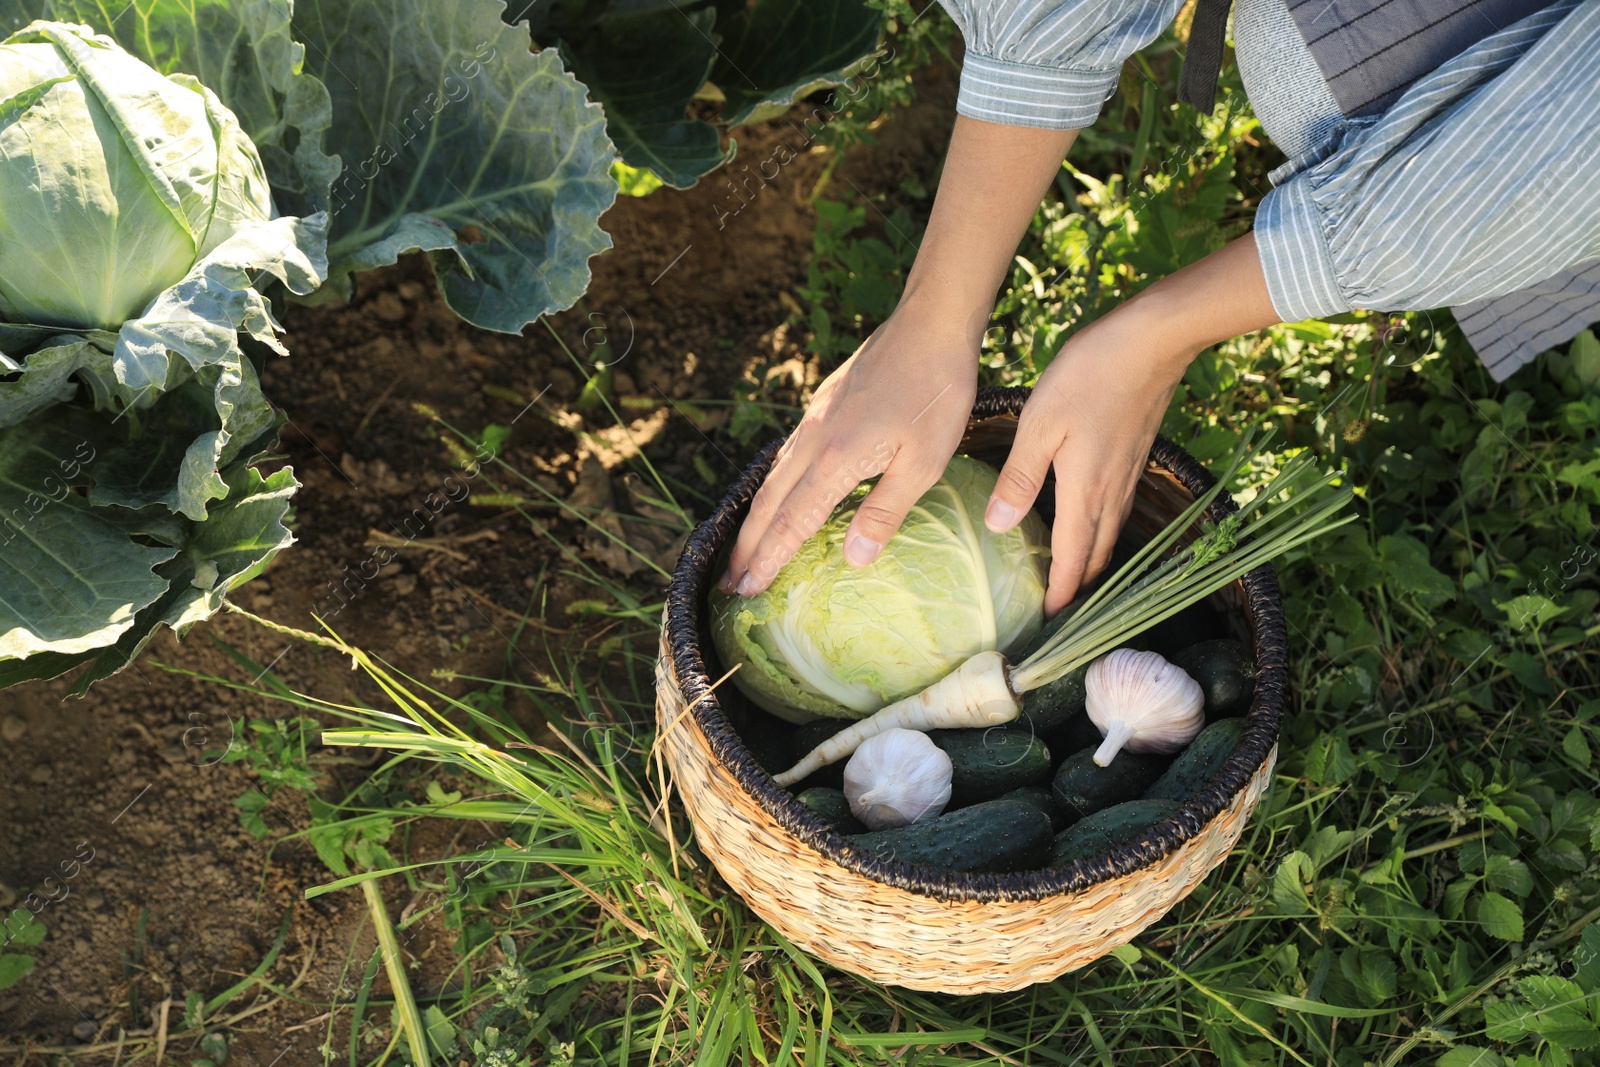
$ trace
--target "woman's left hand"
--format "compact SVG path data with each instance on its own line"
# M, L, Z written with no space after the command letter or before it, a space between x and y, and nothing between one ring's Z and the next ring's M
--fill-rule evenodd
M1279 322L1268 297L1253 236L1248 235L1157 283L1072 336L1040 377L1021 415L1011 452L986 512L986 525L997 532L1012 528L1033 504L1051 468L1055 475L1056 512L1045 611L1052 615L1073 600L1081 586L1104 569L1133 501L1134 490L1169 402L1190 360L1212 343Z

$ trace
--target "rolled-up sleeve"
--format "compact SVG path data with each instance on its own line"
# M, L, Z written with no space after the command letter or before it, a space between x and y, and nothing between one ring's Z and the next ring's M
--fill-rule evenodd
M1286 322L1355 309L1396 310L1449 306L1514 292L1600 256L1600 182L1593 180L1600 157L1600 0L1563 0L1486 39L1415 83L1383 116L1345 123L1320 155L1291 164L1259 207L1254 227L1271 302Z
M1116 86L1122 65L1129 55L1151 42L1174 17L1183 0L940 0L961 30L966 47L957 106L958 114L996 123L1056 129L1076 129L1091 125Z

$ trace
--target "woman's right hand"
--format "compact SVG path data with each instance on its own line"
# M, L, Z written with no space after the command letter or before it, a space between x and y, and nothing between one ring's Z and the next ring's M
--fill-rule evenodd
M971 336L971 321L951 322L909 290L894 313L818 389L799 424L778 452L774 465L753 501L719 586L726 592L747 596L762 592L803 543L825 523L836 505L864 479L884 475L858 507L844 541L845 560L858 567L872 563L920 496L938 480L958 445L976 396L979 336Z

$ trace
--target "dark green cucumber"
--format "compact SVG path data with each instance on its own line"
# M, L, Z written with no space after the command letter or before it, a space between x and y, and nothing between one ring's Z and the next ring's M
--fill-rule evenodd
M1162 776L1143 794L1147 799L1183 801L1199 793L1220 770L1227 759L1237 748L1248 726L1248 720L1241 718L1223 718L1205 728Z
M1044 622L1042 626L1022 648L1006 652L1008 660L1013 664L1021 662L1044 645L1070 618L1071 612L1061 611L1052 618Z
M864 833L867 828L852 813L845 793L841 790L824 787L813 787L798 794L797 799L832 827L836 832L847 835Z
M1098 747L1103 739L1103 735L1089 718L1086 712L1080 712L1069 719L1062 725L1044 736L1047 746L1055 753L1076 753L1087 747Z
M952 793L949 807L953 809L996 798L1024 786L1039 784L1049 780L1052 757L1046 745L1025 726L930 731L928 737L951 758L952 770Z
M1093 762L1095 746L1081 750L1065 760L1057 770L1052 783L1052 793L1069 820L1076 821L1106 808L1139 798L1162 776L1169 763L1166 758L1123 751L1118 753L1109 766L1102 767Z
M1059 832L1075 820L1068 817L1056 800L1050 788L1042 786L1029 786L1013 791L1005 796L1032 803L1051 816L1052 832Z
M1035 733L1042 735L1051 733L1085 711L1085 678L1088 667L1084 666L1046 685L1023 694L1021 720L1031 725Z
M1000 872L1040 867L1049 854L1052 840L1050 816L1031 801L1008 796L958 810L910 826L855 835L850 842L868 852L914 864L957 871Z
M1136 799L1106 808L1082 820L1055 837L1049 860L1050 866L1064 866L1074 861L1090 857L1138 839L1154 825L1176 812L1179 804L1165 800Z
M1073 715L1084 709L1084 677L1087 669L1087 665L1047 685L1023 694L1021 721L1031 724L1035 734L1042 736L1055 729ZM1067 621L1072 613L1062 610L1053 618L1046 622L1039 632L1023 648L1007 654L1009 661L1014 664L1021 662L1044 645Z
M1256 667L1255 657L1248 645L1232 639L1216 639L1188 646L1171 657L1171 662L1182 669L1200 685L1205 697L1205 711L1209 722L1219 718L1246 714L1253 696Z

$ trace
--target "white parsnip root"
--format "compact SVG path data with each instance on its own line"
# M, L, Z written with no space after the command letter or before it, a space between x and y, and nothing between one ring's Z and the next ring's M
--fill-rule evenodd
M938 729L957 729L997 725L1017 719L1022 705L1008 678L1009 663L1001 652L987 651L970 657L959 668L919 693L891 704L826 740L792 768L774 778L778 785L788 787L826 766L851 755L867 739L893 728L923 731Z

